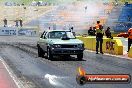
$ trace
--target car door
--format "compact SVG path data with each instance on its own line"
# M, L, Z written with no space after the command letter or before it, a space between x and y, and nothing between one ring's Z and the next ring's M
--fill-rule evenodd
M45 32L43 40L45 40L41 43L43 43L43 50L46 51L47 51L48 41L48 32Z
M40 37L39 42L39 46L44 50L43 44L45 44L43 42L45 41L44 36L46 32L44 31Z

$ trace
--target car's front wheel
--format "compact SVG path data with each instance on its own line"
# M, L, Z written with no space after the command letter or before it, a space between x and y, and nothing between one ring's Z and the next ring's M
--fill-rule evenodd
M53 56L49 47L47 49L47 56L49 60L53 60Z
M83 60L83 53L79 53L81 54L77 54L77 60Z

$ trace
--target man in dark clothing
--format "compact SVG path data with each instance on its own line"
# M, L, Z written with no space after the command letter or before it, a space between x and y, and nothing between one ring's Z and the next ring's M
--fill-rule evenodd
M15 20L15 24L16 22L15 26L18 27L19 25L18 24L18 20Z
M51 30L50 26L49 29L50 30Z
M19 21L20 23L21 28L23 26L23 22L21 18Z
M92 36L93 35L93 31L91 26L88 31L88 35Z
M105 32L106 37L109 38L113 39L112 35L111 37L110 27L109 26Z
M4 27L8 26L7 25L7 20L6 17L3 21L4 23Z
M99 25L99 29L96 30L96 54L98 54L99 43L100 45L100 53L103 54L102 48L103 40L104 31L103 30L103 26L101 25Z

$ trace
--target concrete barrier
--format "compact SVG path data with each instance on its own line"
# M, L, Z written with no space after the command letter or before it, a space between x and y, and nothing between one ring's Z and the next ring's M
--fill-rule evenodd
M103 45L102 49L103 47L103 52L117 55L123 55L123 46L121 40L117 38L112 39L104 37L103 40ZM84 45L86 49L95 51L96 49L96 37L95 36L81 37L83 36L78 36L76 37L84 42Z
M118 34L112 34L114 33L110 34L114 37L117 37Z
M128 57L132 58L132 47L131 47L129 52L128 53Z
M84 37L80 36L76 36L76 38L82 40L82 42Z
M37 27L0 27L0 35L9 36L14 35L23 36L21 35L28 36L38 36L38 31L39 31Z

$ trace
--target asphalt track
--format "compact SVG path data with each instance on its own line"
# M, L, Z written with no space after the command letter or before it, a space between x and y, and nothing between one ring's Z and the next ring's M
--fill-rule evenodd
M82 61L76 61L74 56L69 58L55 57L56 61L51 61L46 59L46 55L45 58L41 58L37 57L37 50L35 46L31 46L31 44L25 44L21 45L19 42L18 46L16 42L15 47L13 46L2 44L0 45L1 49L0 50L0 54L4 59L7 63L11 65L10 67L17 73L15 74L20 74L24 77L29 81L30 81L37 86L34 88L131 88L132 84L132 83L128 84L87 84L83 86L78 85L76 82L77 69L80 65L81 66L85 69L88 74L128 74L132 75L132 69L131 71L132 65L132 60L127 60L129 59L115 57L104 55L98 54L100 55L96 55L94 52L84 51L84 60ZM12 45L14 43L8 43Z

